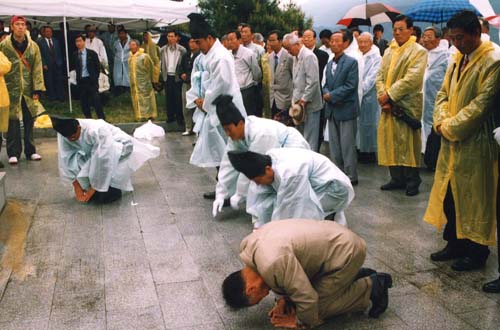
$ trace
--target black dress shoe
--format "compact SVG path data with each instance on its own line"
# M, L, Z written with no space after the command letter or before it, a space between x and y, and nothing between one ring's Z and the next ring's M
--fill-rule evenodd
M432 261L446 261L461 258L465 255L460 251L451 247L450 244L447 244L446 247L439 251L431 254L430 257Z
M405 184L396 182L391 180L391 181L385 184L380 187L381 190L390 190L403 189L405 188Z
M416 188L407 188L406 191L406 195L409 196L415 196L419 194L419 190L418 187Z
M172 119L167 119L166 122L167 124L171 123L176 122L176 119L174 118Z
M465 257L461 258L454 263L452 264L451 268L456 271L469 271L476 270L480 269L484 267L486 263L486 260L481 260L473 259L469 257Z
M372 278L372 291L370 297L372 302L372 306L369 312L369 316L373 318L377 318L387 309L389 300L388 295L388 289L392 287L392 278L390 274L384 273L376 273L369 276Z
M211 192L208 192L203 194L203 198L213 200L215 200L216 195L215 191Z
M351 183L352 186L357 186L359 182L358 180L352 180Z
M484 292L491 293L500 293L500 278L495 280L494 280L485 284L484 284L482 288Z

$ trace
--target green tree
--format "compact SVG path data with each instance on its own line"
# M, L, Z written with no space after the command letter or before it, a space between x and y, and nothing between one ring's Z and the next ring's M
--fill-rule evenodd
M250 24L253 28L254 32L259 32L266 36L269 31L276 29L280 30L286 33L295 30L303 30L312 27L312 18L306 18L305 14L297 4L292 0L281 5L281 0L200 0L198 3L202 13L206 16L214 29L218 37L230 31L236 29L237 25L242 22Z

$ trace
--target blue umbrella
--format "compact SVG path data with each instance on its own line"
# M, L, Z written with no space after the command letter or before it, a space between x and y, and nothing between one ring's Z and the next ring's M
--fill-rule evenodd
M467 0L422 0L407 10L406 15L410 17L415 21L437 23L446 22L459 11L464 10L470 10L475 12L478 16L482 16L475 7Z

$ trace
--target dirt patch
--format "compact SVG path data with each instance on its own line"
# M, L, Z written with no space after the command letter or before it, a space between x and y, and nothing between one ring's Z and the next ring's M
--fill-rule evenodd
M24 258L25 254L25 247L27 235L31 223L32 213L32 208L23 202L15 200L8 200L4 209L0 216L0 244L1 248L0 275L0 281L13 277L18 280L22 280L28 275L33 273L33 267L25 264ZM0 282L0 288L4 285Z

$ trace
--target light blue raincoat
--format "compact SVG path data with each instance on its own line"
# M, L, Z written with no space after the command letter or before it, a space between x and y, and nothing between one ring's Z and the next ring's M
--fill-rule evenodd
M59 170L61 177L71 181L78 180L83 189L87 190L91 187L100 192L106 192L111 187L132 192L131 175L148 160L159 156L160 152L159 148L141 142L127 134L120 129L102 120L84 119L78 119L81 129L80 139L72 142L58 133L58 152Z
M247 196L247 192L254 191L254 187L255 183L249 181L247 177L234 169L229 160L227 154L228 151L251 151L263 154L274 148L297 148L310 149L309 144L298 130L292 127L288 127L281 123L273 120L261 118L254 116L248 116L245 121L245 136L244 140L235 141L228 139L226 150L222 159L218 176L218 182L216 186L216 199L225 199L230 197L235 193L241 196Z
M227 138L219 121L216 112L216 106L212 104L217 97L222 94L232 95L234 103L244 117L247 117L235 72L233 56L217 39L206 55L200 54L195 60L191 77L191 88L186 94L186 99L187 107L196 107L194 101L198 98L204 99L203 107L203 111L197 108L193 116L193 120L196 124L193 130L198 134L198 138L190 160L191 164L201 167L214 167L219 166L225 151Z
M272 220L278 220L294 218L323 220L325 216L334 212L339 213L346 209L354 197L354 191L348 177L334 164L327 157L307 149L288 148L270 149L267 153L272 159L272 168L274 172L274 182L270 185L257 185L255 193L247 196L247 212L253 216L255 222L254 226L259 227ZM329 208L324 208L327 204Z
M449 57L448 49L441 46L439 46L428 52L428 59L423 81L423 96L422 135L422 153L425 153L426 142L428 137L431 132L433 125L433 120L434 106L437 93L440 89L445 76L446 71L448 64L448 55Z
M359 122L360 152L372 153L377 151L377 127L380 116L381 109L378 103L375 85L375 79L381 64L380 49L376 46L372 44L372 48L367 53L363 55L364 63L364 69L363 76L361 80L363 89L363 94L360 112Z
M122 46L120 40L116 40L113 47L114 58L113 73L113 81L115 86L123 86L128 87L130 86L129 75L129 67L128 60L130 55L130 51L129 46L130 38L129 36L125 46Z

